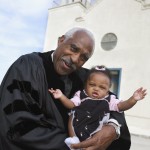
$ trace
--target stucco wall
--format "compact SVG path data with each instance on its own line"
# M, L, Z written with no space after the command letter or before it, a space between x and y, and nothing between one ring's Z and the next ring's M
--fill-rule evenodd
M89 29L94 33L96 41L96 45L95 52L93 56L84 66L89 68L94 65L103 64L110 68L122 68L121 84L120 89L120 99L126 99L130 97L135 89L142 86L148 89L148 93L149 91L150 83L149 79L150 73L150 66L149 68L150 60L149 58L150 54L150 9L142 9L141 3L134 0L99 0L91 8L87 10L81 3L77 3L66 5L56 8L50 9L49 12L48 24L47 28L44 51L55 49L57 44L57 38L60 36L70 28L77 26L85 27ZM145 134L150 136L150 95L148 94L144 100L137 103L135 107L125 112L128 125L131 132L141 132L141 134ZM109 51L104 51L101 47L100 43L102 38L105 34L111 32L115 33L118 39L117 46L113 50Z

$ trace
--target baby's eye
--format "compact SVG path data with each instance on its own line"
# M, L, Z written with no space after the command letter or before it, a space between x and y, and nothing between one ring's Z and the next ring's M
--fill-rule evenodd
M92 83L88 84L92 87L94 87L96 85Z
M105 90L106 88L102 86L100 86L100 89Z

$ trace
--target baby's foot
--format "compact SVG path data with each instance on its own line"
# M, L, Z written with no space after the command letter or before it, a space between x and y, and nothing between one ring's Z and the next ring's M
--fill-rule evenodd
M72 150L74 149L71 149L71 144L76 144L80 142L78 138L79 137L73 136L75 137L70 137L65 139L65 142L68 147ZM78 148L78 150L79 150L79 149Z

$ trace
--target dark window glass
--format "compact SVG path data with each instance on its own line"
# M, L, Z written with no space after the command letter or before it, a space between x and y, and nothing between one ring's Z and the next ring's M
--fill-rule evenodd
M101 47L105 50L110 50L114 49L117 43L117 36L113 33L108 33L104 35L101 42Z
M120 86L121 73L121 69L110 69L112 80L112 85L110 91L111 91L117 95L119 98Z

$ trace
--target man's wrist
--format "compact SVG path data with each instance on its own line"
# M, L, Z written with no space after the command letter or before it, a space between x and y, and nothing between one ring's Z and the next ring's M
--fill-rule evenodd
M121 125L115 120L115 122L113 118L111 121L111 118L107 124L108 125L109 125L113 126L117 135L117 140L120 136L120 129Z

